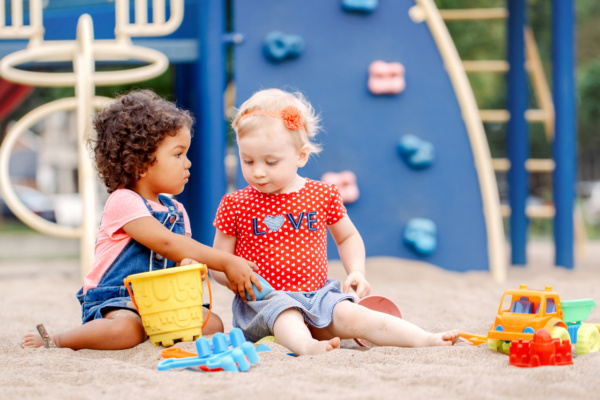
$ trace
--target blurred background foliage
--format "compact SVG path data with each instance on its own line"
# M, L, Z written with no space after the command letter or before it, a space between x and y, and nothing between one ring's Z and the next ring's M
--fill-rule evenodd
M600 181L600 0L576 0L576 41L577 129L577 142L578 182ZM506 60L506 20L487 21L475 21L447 22L448 29L463 60ZM549 85L552 91L552 0L527 0L527 18L534 35ZM483 109L506 109L506 78L504 74L479 73L468 75L479 107ZM530 158L552 158L552 144L547 140L542 123L531 123L529 127ZM506 124L484 124L492 157L506 157ZM552 202L552 174L530 174L530 191L534 199L541 202ZM507 7L507 0L434 0L439 9ZM552 219L531 219L529 232L532 237L552 235ZM502 200L506 200L508 190L505 174L496 173ZM600 239L600 225L586 224L588 238ZM579 184L577 193L581 197L589 196L588 186ZM530 86L530 108L538 108L533 91ZM510 227L504 226L507 233ZM583 202L579 199L578 206Z
M575 0L577 25L576 67L578 110L578 132L579 180L600 180L600 0ZM495 21L477 21L447 22L448 27L462 60L493 60L506 59L506 22L502 20ZM534 34L545 70L548 83L552 87L552 71L551 58L552 36L551 22L552 14L552 2L548 0L528 0L528 20ZM506 99L506 83L504 74L478 73L469 76L479 107L483 109L505 109ZM530 124L530 157L535 158L551 158L551 144L547 142L542 124ZM486 130L491 151L493 157L506 157L506 124L486 124ZM439 9L506 7L506 0L434 0ZM530 90L530 108L536 108L535 97Z

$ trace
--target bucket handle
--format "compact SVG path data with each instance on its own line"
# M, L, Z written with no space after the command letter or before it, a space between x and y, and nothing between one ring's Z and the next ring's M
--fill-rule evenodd
M124 284L135 307L138 312L139 314L140 312L136 302L132 292L130 288L130 283L129 276L125 278L124 279Z
M210 281L206 264L200 264L201 266L201 275L203 270L206 277L207 286L209 294L209 311L207 316L204 321L203 326L202 324L201 330L203 330L207 323L210 317L212 308L212 294L210 285Z

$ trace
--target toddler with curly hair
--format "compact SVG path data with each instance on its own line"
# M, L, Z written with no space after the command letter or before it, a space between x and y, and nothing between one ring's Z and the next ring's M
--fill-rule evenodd
M118 98L98 114L93 122L98 137L92 142L98 171L110 194L105 206L96 243L94 264L86 276L77 297L82 306L82 325L56 335L25 334L21 346L30 348L50 345L74 349L124 349L136 346L146 340L146 334L140 317L123 283L124 278L132 274L194 263L199 260L215 271L222 271L239 294L248 292L251 298L255 299L252 283L261 289L258 279L252 272L256 265L232 254L206 246L192 239L189 221L183 205L163 194L177 195L181 193L189 179L191 163L186 154L190 146L193 118L190 113L161 98L151 91L143 90L128 93ZM204 335L224 330L221 320L213 314L204 330Z

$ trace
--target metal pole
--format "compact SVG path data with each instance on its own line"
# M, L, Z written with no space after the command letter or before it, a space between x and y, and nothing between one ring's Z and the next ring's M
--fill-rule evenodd
M187 207L192 225L194 238L205 244L212 244L214 237L214 230L212 223L221 198L226 192L226 179L224 165L226 142L226 123L224 112L223 96L226 84L225 57L225 46L223 39L225 28L225 3L220 0L201 0L199 4L199 13L197 17L199 32L199 60L191 67L192 71L189 75L192 80L187 88L195 93L193 111L197 121L191 148L190 155L193 166L191 171L195 178L191 179L185 191L185 198L194 202L188 202Z
M97 211L97 193L96 178L90 154L87 147L87 141L90 136L92 128L92 118L94 109L92 104L95 90L93 77L95 68L93 50L93 25L91 16L84 14L79 19L77 29L77 51L74 57L74 72L76 76L75 93L77 100L77 126L79 138L78 142L79 188L82 206L82 220L81 225L82 233L80 244L81 273L83 279L93 266L95 242L98 226Z
M525 211L527 198L529 194L528 174L525 168L525 163L529 155L529 136L525 113L528 107L528 96L527 77L525 69L525 59L524 30L526 22L526 4L524 0L508 0L509 15L508 20L508 60L510 67L507 77L508 107L510 118L507 129L508 156L511 163L511 167L508 173L509 189L509 202L511 210L510 219L510 235L512 250L512 265L526 265L526 251L528 220Z
M573 268L574 260L573 250L574 232L574 223L573 218L575 195L576 157L576 112L575 89L575 2L571 0L552 0L552 32L553 36L552 49L554 101L556 111L555 130L555 136L553 144L553 155L556 166L553 175L553 193L556 210L554 222L554 234L556 253L555 258L556 265L568 268Z

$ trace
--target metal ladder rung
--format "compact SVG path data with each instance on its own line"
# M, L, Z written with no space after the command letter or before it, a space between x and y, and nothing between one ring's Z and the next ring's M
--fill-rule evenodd
M492 166L495 172L507 172L510 168L511 164L509 159L505 158L493 158L492 161Z
M528 218L535 219L549 219L554 218L555 214L555 207L552 205L534 205L530 206L527 206L525 211ZM511 213L510 206L506 205L501 205L501 211L502 217L509 217Z
M475 8L471 9L445 9L439 10L443 20L445 21L488 20L505 20L508 16L508 10L505 8Z
M546 118L546 113L544 110L540 109L530 109L525 111L525 119L529 122L545 122Z
M510 67L509 63L505 60L464 60L462 61L465 72L470 73L484 73L488 72L493 73L506 73L509 71ZM531 71L530 63L526 62L525 64L525 68L527 71Z
M527 171L535 173L545 173L554 171L555 167L555 162L551 159L528 159L525 163L525 167ZM493 169L497 172L507 172L510 168L511 164L509 159L505 158L493 158L492 163Z
M483 122L505 123L510 120L510 114L508 110L500 110L480 109L480 117ZM525 119L529 122L544 122L546 117L546 113L542 110L538 109L531 109L525 111Z
M503 123L508 122L510 118L510 114L508 110L500 110L480 109L479 111L482 122L490 122Z
M490 72L497 73L507 73L510 67L508 62L504 60L465 60L462 61L465 72L470 73Z
M554 160L550 159L528 159L525 164L526 169L530 172L553 172L555 168L555 164Z

